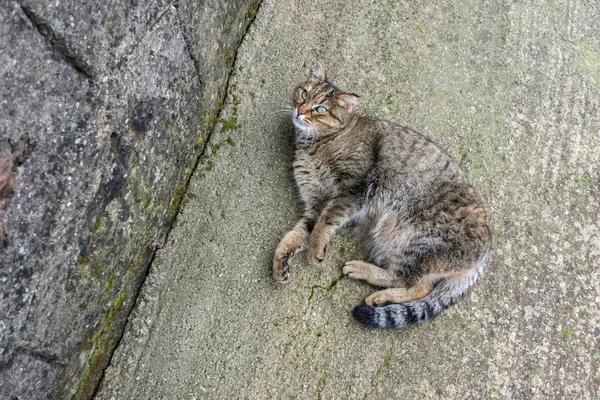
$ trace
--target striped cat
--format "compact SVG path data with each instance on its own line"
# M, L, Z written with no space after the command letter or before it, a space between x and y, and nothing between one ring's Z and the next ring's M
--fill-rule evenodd
M278 281L285 282L290 279L290 260L293 255L308 247L308 259L313 264L320 264L325 257L328 240L341 225L351 222L369 257L370 262L348 261L343 268L344 275L384 288L367 297L364 305L357 306L353 312L356 319L370 327L399 328L426 323L439 315L465 295L484 271L490 257L491 236L481 202L456 162L428 138L408 128L357 115L358 95L340 91L327 80L324 64L319 64L309 79L296 88L291 110L297 133L294 174L304 208L303 217L278 245L273 259L273 275Z

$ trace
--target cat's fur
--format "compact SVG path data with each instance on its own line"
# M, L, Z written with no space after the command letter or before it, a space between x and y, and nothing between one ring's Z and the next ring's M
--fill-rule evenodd
M324 260L328 240L340 226L351 220L372 262L348 261L342 269L345 275L386 289L374 293L365 300L366 304L355 308L353 314L361 322L371 327L396 328L426 323L436 317L466 294L483 272L489 260L491 238L481 203L456 162L428 138L410 129L386 122L358 116L355 112L359 99L357 95L340 91L326 79L324 64L320 64L309 79L295 89L292 111L298 138L293 169L301 200L305 207L302 219L282 240L276 250L273 262L274 277L282 283L290 279L290 257L308 247L308 260L315 265ZM317 112L319 106L327 107L325 112Z

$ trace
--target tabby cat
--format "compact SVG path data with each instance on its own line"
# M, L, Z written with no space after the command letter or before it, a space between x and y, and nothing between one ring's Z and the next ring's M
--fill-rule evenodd
M327 80L325 66L319 63L310 78L295 89L291 111L297 134L295 158L293 169L304 211L301 219L292 230L286 234L276 249L273 262L273 275L279 282L290 280L290 258L308 246L308 258L311 264L320 264L325 257L328 241L339 227L350 222L369 256L370 262L355 260L346 262L343 268L344 275L384 288L367 297L364 305L357 306L353 312L355 318L370 327L398 328L422 324L435 318L465 295L484 271L490 257L491 238L482 204L456 162L431 140L411 129L356 115L359 96L341 91Z

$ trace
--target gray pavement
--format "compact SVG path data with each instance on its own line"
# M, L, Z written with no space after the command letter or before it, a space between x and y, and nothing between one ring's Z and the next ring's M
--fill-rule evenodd
M166 244L156 258L124 335L97 395L97 399L504 399L592 399L600 397L600 24L600 5L596 2L571 1L567 3L454 1L442 7L428 2L265 0L239 51L218 130L211 136L211 149L192 178L186 203ZM303 254L294 259L291 284L280 286L270 278L270 263L276 244L299 216L291 172L293 131L289 120L277 110L318 59L326 59L332 82L361 96L360 113L408 125L431 137L459 160L484 201L494 237L494 260L470 296L429 325L408 330L381 331L364 328L353 320L349 311L375 289L363 283L339 278L344 261L363 256L345 230L332 240L326 261L318 267L308 265Z

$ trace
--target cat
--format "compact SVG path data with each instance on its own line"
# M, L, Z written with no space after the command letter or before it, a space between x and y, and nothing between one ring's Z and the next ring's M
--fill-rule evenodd
M347 223L351 223L371 262L356 260L346 262L342 271L349 278L361 280L385 289L374 293L353 310L354 317L368 327L399 328L423 324L435 318L465 295L483 273L490 259L491 237L482 204L457 163L430 139L409 128L357 115L358 95L341 91L327 80L325 65L320 62L310 78L295 89L291 111L297 137L293 170L301 201L304 206L303 216L293 229L285 235L276 249L273 261L273 276L280 282L290 281L290 257L308 247L308 259L311 264L319 264L324 260L328 241L338 228Z

